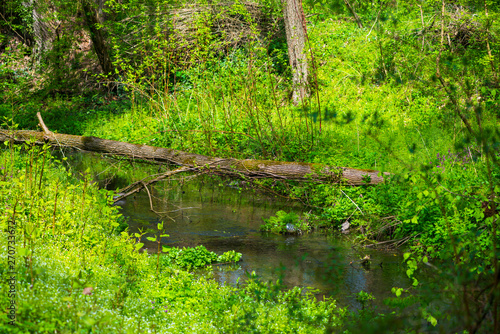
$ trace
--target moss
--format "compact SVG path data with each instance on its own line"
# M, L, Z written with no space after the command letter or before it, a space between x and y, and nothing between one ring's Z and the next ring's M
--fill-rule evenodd
M246 169L252 171L258 171L262 170L262 166L266 167L273 166L292 166L290 165L301 166L311 168L312 168L313 164L309 163L299 162L285 162L269 160L258 160L249 159L241 161L242 166Z

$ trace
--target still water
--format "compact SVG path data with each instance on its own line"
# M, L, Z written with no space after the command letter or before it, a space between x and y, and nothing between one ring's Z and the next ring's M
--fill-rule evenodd
M259 229L262 222L280 210L302 213L309 210L298 203L256 191L236 181L213 176L189 176L185 175L163 181L150 188L119 202L121 212L127 219L131 232L154 230L159 222L164 222L165 233L170 236L161 240L165 246L189 247L203 245L209 250L220 254L229 250L234 250L243 254L242 260L235 266L213 266L215 279L222 284L234 284L245 279L253 271L263 280L276 282L279 278L287 287L301 286L313 288L317 297L333 296L341 306L360 307L353 296L362 290L373 294L376 299L375 304L381 305L384 298L391 296L391 287L406 287L409 283L401 264L402 258L399 252L352 247L345 235L321 231L297 236L262 233ZM119 166L122 176L114 174L117 162L113 160L105 161L100 157L89 154L73 154L68 157L74 169L82 171L88 168L101 185L113 189L123 187L141 178L141 170L145 175L159 172L157 166L139 164ZM146 240L147 234L142 239L148 251L154 251L158 245ZM370 267L363 266L358 262L367 255L371 257Z

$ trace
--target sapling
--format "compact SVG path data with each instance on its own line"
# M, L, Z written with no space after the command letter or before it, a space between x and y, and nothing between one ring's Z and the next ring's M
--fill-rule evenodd
M52 233L53 237L55 237L55 228L56 216L57 202L58 194L59 182L57 182L56 187L55 194L54 205L53 216Z
M164 224L163 222L159 222L157 226L157 234L154 238L152 237L147 237L147 240L158 243L157 244L157 254L156 275L158 280L159 275L160 261L160 255L162 252L161 242L161 238L165 237L169 237L169 235L167 234L162 234L164 227L163 229Z

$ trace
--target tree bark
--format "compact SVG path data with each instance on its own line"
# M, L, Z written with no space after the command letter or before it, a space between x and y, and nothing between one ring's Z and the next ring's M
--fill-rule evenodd
M308 73L307 58L305 53L306 33L307 35L304 12L303 14L302 0L282 0L284 21L288 48L289 61L292 72L293 93L292 98L293 104L296 105L302 102L309 95L308 84Z
M34 44L32 49L33 53L33 57L38 65L45 52L51 49L53 39L46 20L44 19L42 11L38 7L38 3L34 0L29 0L24 2L23 1L23 6L30 10L31 10L33 23L32 24Z
M357 169L342 167L332 167L317 163L287 162L248 159L242 160L231 158L217 158L165 148L134 144L91 137L62 134L55 134L51 132L42 132L27 130L0 130L0 141L9 141L20 143L30 140L37 144L47 143L53 146L69 147L81 150L124 156L131 158L144 159L170 163L184 167L190 168L194 171L209 170L238 177L261 178L271 178L289 180L321 180L326 182L343 183L351 185L377 184L385 181L378 171Z
M87 26L90 31L90 35L93 46L99 61L99 63L104 74L109 75L114 75L114 67L112 63L108 46L106 42L104 34L102 29L99 29L100 22L98 12L95 7L96 7L92 0L80 0L81 2Z

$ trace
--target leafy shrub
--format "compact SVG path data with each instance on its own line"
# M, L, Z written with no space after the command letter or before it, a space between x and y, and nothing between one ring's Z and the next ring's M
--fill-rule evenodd
M163 260L169 263L173 263L188 270L204 267L210 264L217 262L225 263L226 262L238 262L241 258L242 254L234 251L234 250L226 252L219 256L215 253L207 250L202 244L196 247L190 248L183 247L183 248L172 247L167 249L167 254L168 260Z
M304 220L300 220L298 215L293 212L287 213L284 211L277 211L276 215L264 220L265 224L261 225L260 230L263 231L280 234L291 233L299 233L310 230L308 222Z
M242 254L233 250L225 252L221 255L218 256L217 261L217 262L222 263L237 262L241 259L242 255Z

